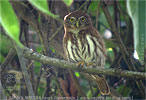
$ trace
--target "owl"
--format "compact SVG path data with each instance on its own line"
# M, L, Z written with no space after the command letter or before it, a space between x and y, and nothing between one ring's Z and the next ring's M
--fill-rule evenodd
M75 11L71 13L70 13L64 17L64 29L65 31L63 41L64 50L66 54L69 61L78 63L80 65L86 65L87 67L93 65L91 66L98 67L104 67L106 56L106 51L105 47L104 42L98 31L93 27L91 19L89 15L80 11ZM90 75L96 82L100 92L103 95L107 95L111 92L110 91L109 87L104 76L94 75Z

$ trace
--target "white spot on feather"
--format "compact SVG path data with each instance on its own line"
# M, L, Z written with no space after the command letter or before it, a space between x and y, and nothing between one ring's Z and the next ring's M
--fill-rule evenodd
M75 60L72 53L72 48L71 50L72 45L71 41L68 41L67 46L69 54L71 59Z
M91 39L92 37L88 35L86 37L89 44L89 48L91 53L93 53L94 51L95 46L94 45L93 41ZM93 54L91 54L91 55L92 55Z

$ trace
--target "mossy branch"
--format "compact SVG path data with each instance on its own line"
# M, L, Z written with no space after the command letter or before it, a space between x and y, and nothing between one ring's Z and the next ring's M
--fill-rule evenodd
M95 70L95 68L91 68L85 67L84 68L78 67L79 66L75 63L71 63L67 61L62 60L48 57L33 51L27 48L26 47L23 51L23 54L25 58L33 60L40 62L44 64L48 64L55 67L69 69L76 71L81 72L92 74L101 74L114 76L119 77L133 78L138 79L145 79L146 77L146 73L133 71L124 70L120 69L116 69L110 68L111 69L97 67Z

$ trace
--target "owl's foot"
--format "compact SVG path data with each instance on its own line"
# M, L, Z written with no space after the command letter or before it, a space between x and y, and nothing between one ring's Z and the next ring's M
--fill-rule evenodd
M87 64L83 61L79 61L81 62L78 62L78 67L84 67L85 64Z
M89 66L95 66L97 65L93 62L88 63L86 64L87 68Z
M87 63L85 61L81 61L79 62L78 63L78 67L82 67L83 69L84 66L88 67L92 66L96 66L97 65L93 62Z

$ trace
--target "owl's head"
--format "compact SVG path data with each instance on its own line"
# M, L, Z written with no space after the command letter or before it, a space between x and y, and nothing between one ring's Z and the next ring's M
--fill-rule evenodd
M70 13L64 17L64 27L72 30L79 30L79 31L87 28L91 25L92 25L91 19L90 18L88 14L87 16L87 14L80 11L75 11L71 13Z

